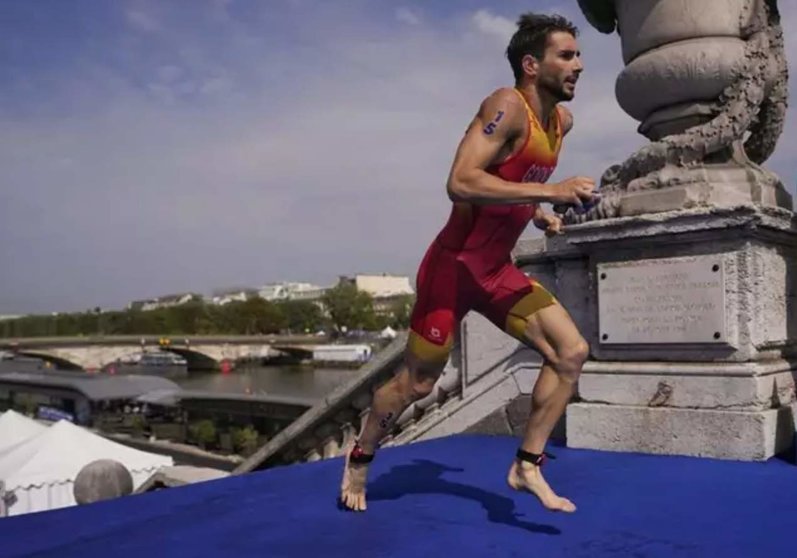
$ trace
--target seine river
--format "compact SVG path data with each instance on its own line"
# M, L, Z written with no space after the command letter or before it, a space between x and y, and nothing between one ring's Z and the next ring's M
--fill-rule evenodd
M340 385L356 377L359 372L355 369L316 368L305 366L241 366L228 373L216 372L205 373L191 372L188 377L173 379L185 389L209 391L227 393L280 395L307 398L323 398Z
M219 371L209 372L189 372L187 376L170 379L186 389L225 393L275 395L279 395L306 398L321 398L327 395L340 385L357 376L359 371L355 369L333 368L316 368L308 366L266 366L242 365L226 374ZM13 372L45 372L49 369L39 359L22 358L12 360L0 360L0 373Z

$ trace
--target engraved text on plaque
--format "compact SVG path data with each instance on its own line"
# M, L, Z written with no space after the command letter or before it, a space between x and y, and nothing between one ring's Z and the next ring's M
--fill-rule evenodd
M602 344L718 343L725 343L725 292L723 262L719 256L672 260L646 260L634 262L597 264L599 322L599 339Z

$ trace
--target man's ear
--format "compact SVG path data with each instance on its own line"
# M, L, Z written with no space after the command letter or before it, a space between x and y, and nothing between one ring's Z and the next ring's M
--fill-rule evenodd
M530 77L536 77L539 68L539 64L537 60L534 56L528 54L522 57L521 63L524 73Z

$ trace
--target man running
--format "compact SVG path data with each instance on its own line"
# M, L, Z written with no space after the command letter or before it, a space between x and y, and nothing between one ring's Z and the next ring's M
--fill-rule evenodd
M580 206L596 199L594 180L583 177L570 178L558 184L544 184L555 170L562 141L573 125L573 115L558 103L572 99L582 67L576 39L578 29L563 17L528 13L521 16L506 53L514 74L515 86L499 89L485 99L457 149L446 187L453 206L448 222L429 247L417 274L417 298L413 311L404 367L375 393L371 408L358 439L348 446L340 498L346 509L365 511L367 469L382 438L411 403L428 395L442 372L451 352L455 327L470 309L481 313L502 330L539 352L545 360L532 394L532 409L523 439L506 479L513 489L533 492L547 509L573 513L576 505L554 492L541 474L547 440L569 401L590 349L567 312L541 284L529 278L512 263L511 251L530 221L550 235L561 231L561 218L543 211L540 202Z

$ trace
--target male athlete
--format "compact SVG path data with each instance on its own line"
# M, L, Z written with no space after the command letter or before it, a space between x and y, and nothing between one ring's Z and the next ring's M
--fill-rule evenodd
M523 439L508 473L507 483L514 489L531 491L550 510L574 512L575 504L553 492L541 474L547 440L570 400L589 349L568 313L548 291L513 265L510 252L530 221L550 235L561 231L561 219L543 211L540 202L581 206L595 200L593 180L578 176L553 185L544 184L556 167L563 136L573 127L573 116L558 103L573 99L577 80L582 70L574 25L560 16L547 16L528 13L520 17L506 52L515 78L515 87L499 89L485 99L458 147L446 187L453 206L448 222L427 250L417 275L417 300L413 310L404 367L375 393L371 408L358 439L348 447L341 490L341 502L348 510L365 511L367 469L381 440L411 403L429 394L447 362L452 346L455 327L470 309L479 312L504 331L538 351L545 360L532 394L532 409Z

